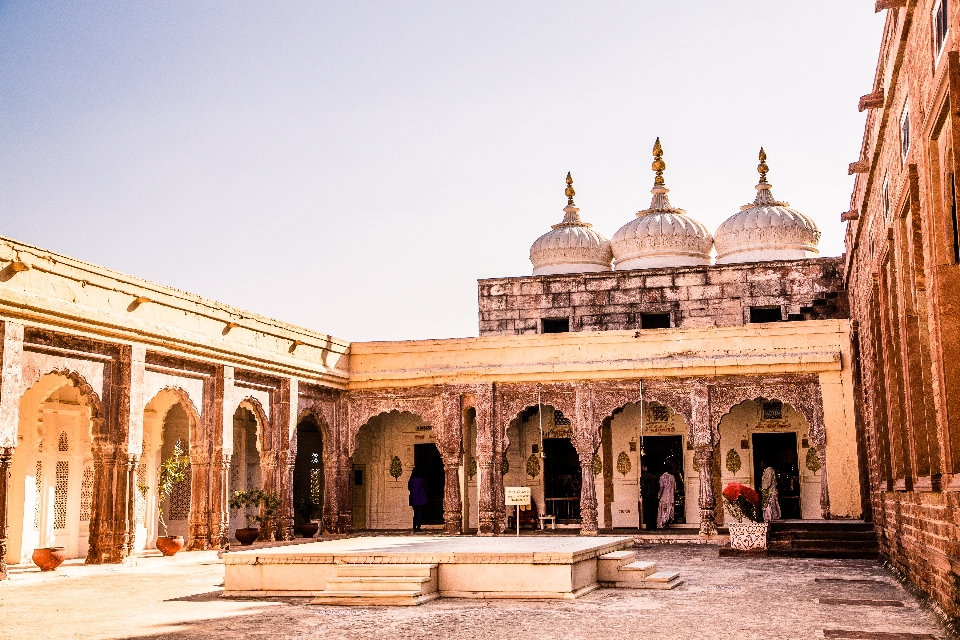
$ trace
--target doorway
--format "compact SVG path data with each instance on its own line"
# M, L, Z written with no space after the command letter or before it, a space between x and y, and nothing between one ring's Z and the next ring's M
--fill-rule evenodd
M351 484L351 498L352 528L355 530L361 530L366 529L366 503L365 480L365 465L354 465L352 471Z
M311 520L321 518L324 489L324 476L322 450L322 435L318 424L312 419L306 419L297 424L297 450L294 469L294 483L293 488L295 512L295 521L298 525L303 520L309 504Z
M424 511L423 524L432 525L444 525L443 510L444 484L445 480L443 462L436 445L432 443L414 444L414 467L420 470L424 479L428 502Z
M552 438L543 440L544 460L544 489L546 514L555 516L558 524L581 524L580 505L582 473L579 457L569 438Z
M676 488L674 495L674 514L673 524L685 524L685 486L683 474L683 441L680 435L661 435L659 436L644 436L642 446L641 469L647 467L652 478L644 483L645 493L652 494L647 502L648 495L644 495L644 523L652 529L650 519L655 526L658 507L659 479L665 471L675 476Z
M774 468L777 474L777 486L782 519L801 519L800 484L796 433L754 433L752 437L753 449L754 479L755 489L760 493L763 470L761 463L765 462Z

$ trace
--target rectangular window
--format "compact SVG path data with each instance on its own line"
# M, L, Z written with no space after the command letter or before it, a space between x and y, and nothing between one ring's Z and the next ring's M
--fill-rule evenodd
M948 0L941 0L935 4L933 15L933 29L935 52L937 58L942 52L946 43L949 28L948 19Z
M660 314L641 314L641 329L657 329L670 328L670 313L662 313Z
M956 190L954 174L950 174L951 202L951 212L953 232L953 239L954 259L955 263L960 263L960 224L958 224L958 216Z
M774 307L750 307L750 323L761 323L778 322L783 320L782 311L781 307L778 306Z
M562 333L569 332L569 318L545 318L542 320L543 324L543 329L542 333Z
M885 176L882 188L882 204L884 216L884 220L888 222L890 215L890 207L889 184L888 176Z
M905 160L909 151L911 142L910 137L910 119L909 106L905 105L900 121L901 139L901 148L902 160Z

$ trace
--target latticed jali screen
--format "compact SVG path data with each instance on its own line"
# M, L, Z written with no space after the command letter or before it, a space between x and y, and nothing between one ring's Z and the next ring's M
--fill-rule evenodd
M88 465L84 468L81 485L80 516L80 520L87 523L91 517L94 477L94 471L92 465Z
M54 530L61 530L66 528L66 516L68 492L69 480L69 461L58 461L56 464L54 506Z
M175 485L170 497L169 518L171 521L176 520L186 520L189 515L191 487L191 468L188 466L185 472L185 476L183 481Z
M322 469L310 469L310 491L311 501L315 504L320 504L321 500L322 484Z
M33 530L39 530L40 517L42 506L42 462L38 460L36 463L35 472L35 506L33 526Z
M146 485L146 464L140 463L137 468L137 489L135 492L135 521L137 526L144 526L146 518L146 494L139 488Z

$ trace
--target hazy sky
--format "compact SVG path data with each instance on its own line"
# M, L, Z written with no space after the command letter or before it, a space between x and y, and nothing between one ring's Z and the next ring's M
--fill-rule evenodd
M671 201L713 229L755 196L757 148L766 147L774 194L815 219L822 230L821 255L843 253L840 213L848 208L852 181L845 168L858 158L864 120L856 101L871 89L884 15L873 13L874 0L760 1L638 0L619 2L197 2L0 2L0 234L350 340L469 336L477 333L476 279L530 274L529 246L562 217L564 174L572 170L582 218L608 237L649 204L651 148L656 135L663 141Z

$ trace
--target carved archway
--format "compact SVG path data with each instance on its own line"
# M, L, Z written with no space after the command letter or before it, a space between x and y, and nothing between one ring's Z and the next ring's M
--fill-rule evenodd
M801 413L807 422L811 442L817 446L825 445L826 435L823 415L822 395L818 379L814 376L791 376L754 379L717 384L709 386L709 395L711 414L711 427L715 441L719 441L719 425L724 416L728 414L733 407L745 401L762 399L778 400L793 407L797 412Z

